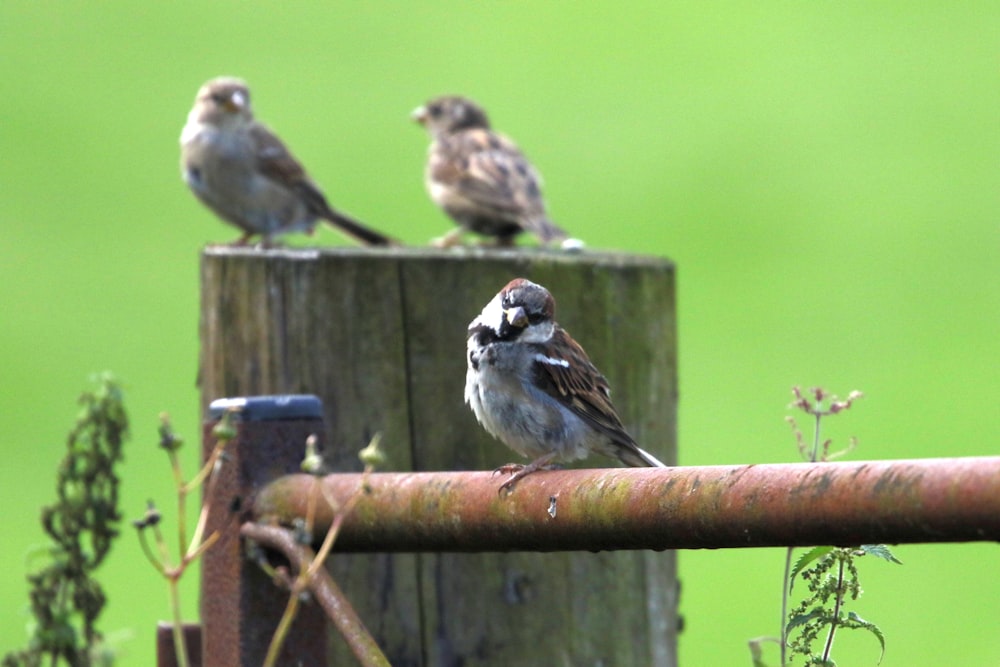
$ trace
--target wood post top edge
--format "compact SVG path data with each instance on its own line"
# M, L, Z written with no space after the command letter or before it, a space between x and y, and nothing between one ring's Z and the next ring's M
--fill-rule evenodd
M279 248L263 248L251 246L221 245L208 245L201 249L202 258L235 257L270 259L285 259L293 261L313 261L323 258L373 258L456 261L505 261L518 260L525 261L538 260L569 264L587 264L625 267L629 266L668 269L674 268L674 262L666 257L607 250L596 250L568 251L535 247L497 248L470 246L461 246L449 248L438 248L426 246L413 246L386 248L374 248L350 246Z

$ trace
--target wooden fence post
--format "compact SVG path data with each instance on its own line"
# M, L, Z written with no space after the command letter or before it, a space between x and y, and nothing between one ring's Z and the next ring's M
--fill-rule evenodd
M519 458L481 429L463 400L466 326L502 286L515 277L526 277L548 287L557 301L557 319L585 348L610 381L617 406L627 427L641 444L667 463L675 460L677 379L673 265L663 259L612 254L569 254L531 249L260 250L219 246L205 250L202 257L201 382L203 404L222 396L310 392L322 398L325 412L327 463L339 471L359 471L356 453L378 431L389 458L386 470L486 470ZM631 664L676 665L676 564L673 552L562 553L394 554L332 556L331 571L394 665ZM342 641L331 640L331 664L354 664ZM598 467L614 464L595 456L583 465Z

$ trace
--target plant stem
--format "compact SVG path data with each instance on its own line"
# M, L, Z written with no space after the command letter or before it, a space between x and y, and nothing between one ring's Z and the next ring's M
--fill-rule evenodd
M293 621L297 613L301 593L313 586L318 573L330 552L345 518L352 510L362 496L368 475L372 472L372 466L366 466L363 476L356 491L351 496L341 509L335 512L333 521L327 531L319 551L299 564L299 573L292 582L290 588L290 598L284 613L274 634L263 667L273 667ZM310 536L313 530L317 503L321 494L332 510L337 506L334 500L326 495L323 489L321 477L314 477L306 513L306 531ZM375 656L384 658L372 639ZM371 638L365 629L361 626L360 635Z
M844 594L843 587L844 565L844 559L841 555L839 559L837 590L834 609L830 623L830 628L827 639L822 658L825 663L829 661L829 657L832 650L832 646L839 619L839 614Z
M155 569L162 574L164 573L164 565L153 553L149 545L143 530L138 530L138 536L142 551Z
M272 667L277 664L278 655L288 633L291 625L297 614L300 592L299 581L295 581L292 586L288 602L285 611L273 636L267 654L263 663L263 667Z
M311 562L309 567L302 567L298 575L290 584L290 596L284 612L274 633L262 667L272 667L277 663L278 655L290 629L291 624L297 613L299 597L302 591L308 588L312 575ZM319 477L314 477L310 493L305 520L305 531L310 541L314 527L315 509L320 493L321 482ZM327 539L333 531L328 530ZM312 560L313 563L318 560L315 556Z
M367 477L372 471L371 467L367 466L361 481L356 492L352 494L341 509L335 516L320 548L309 567L308 576L312 578L324 563L332 548L344 520L352 511L363 495L363 490L367 482ZM324 498L331 507L335 505L334 500L324 492Z
M222 453L222 445L224 444L221 440L214 449L202 471L210 471L205 494L206 499L214 497L218 476L214 474L217 463ZM189 555L201 548L205 528L207 524L210 504L205 501L202 506L191 542L186 548ZM197 484L192 488L193 481L185 485L185 489L194 488L202 483L205 479L200 470ZM181 545L184 550L185 546Z
M815 417L813 449L810 458L810 462L815 463L818 459L818 453L820 441L820 425L822 417L821 413L817 412L814 416Z
M220 531L215 531L207 537L188 554L185 556L182 562L182 566L185 567L190 563L196 560L216 542L221 536Z
M343 593L330 577L327 571L321 568L310 581L302 580L313 594L314 598L340 633L360 665L367 667L391 667L389 662ZM264 546L281 552L300 573L306 570L316 558L312 551L298 542L290 531L281 527L247 522L241 528L242 535Z
M786 553L783 582L780 635L780 666L786 665L787 649L787 632L786 628L787 618L787 608L790 586L790 574L793 548L787 548ZM813 445L809 460L813 463L817 462L820 441L821 420L822 416L821 412L817 411L813 413L815 419ZM832 627L831 634L828 640L828 648L832 642Z
M786 663L787 637L787 614L788 600L790 592L790 575L793 549L790 546L786 551L785 564L783 578L783 585L781 606L780 641L780 666L783 667Z
M161 565L161 571L167 576L166 570L172 566L171 564L169 550L158 524L152 527L154 535L154 539L160 552L159 561Z
M228 442L227 440L218 440L211 453L208 459L192 479L185 484L186 490L190 491L200 486L209 475L214 475L218 460Z
M183 630L178 585L178 576L168 576L169 593L173 617L172 632L174 643L176 660L179 667L188 667L189 663L186 644Z
M184 482L179 458L176 451L170 450L169 457L174 476L177 489L178 501L178 524L179 554L183 554L187 547L186 524L186 486Z

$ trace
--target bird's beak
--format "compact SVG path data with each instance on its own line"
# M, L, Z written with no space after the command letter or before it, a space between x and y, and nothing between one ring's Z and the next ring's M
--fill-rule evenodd
M528 324L528 318L524 310L521 306L509 309L504 311L504 316L507 322L512 326L519 328L525 328Z
M428 113L426 107L422 105L413 110L410 115L411 119L421 124L421 125L425 125L428 118Z

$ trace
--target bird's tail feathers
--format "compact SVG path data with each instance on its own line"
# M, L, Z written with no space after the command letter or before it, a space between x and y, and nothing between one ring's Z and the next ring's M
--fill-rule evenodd
M329 209L322 217L334 227L355 239L367 245L378 246L390 246L399 245L396 241L382 233L374 230L351 218L337 211Z
M535 218L530 221L527 228L537 236L543 244L560 243L568 239L568 234L560 227L543 215L542 217Z
M670 467L648 452L637 446L633 448L621 448L618 454L618 458L627 465L634 467Z

